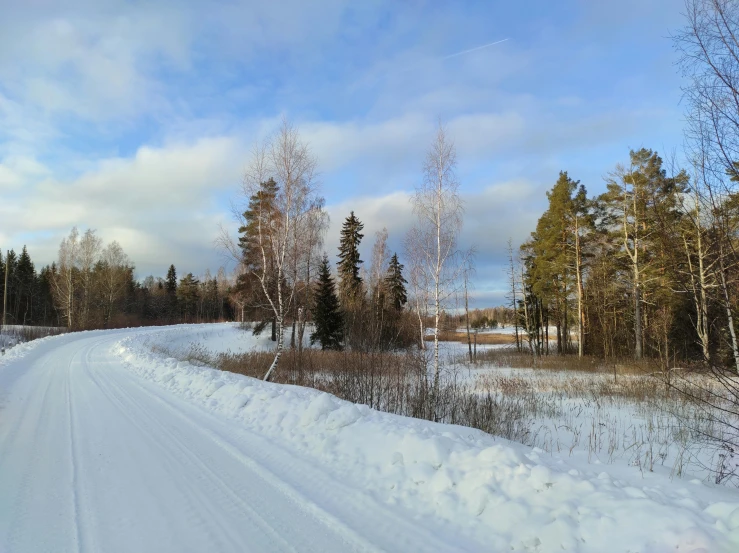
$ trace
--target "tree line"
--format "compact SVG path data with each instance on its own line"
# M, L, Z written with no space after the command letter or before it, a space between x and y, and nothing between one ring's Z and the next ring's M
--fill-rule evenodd
M57 260L37 271L26 246L18 256L12 249L0 258L0 299L5 295L6 271L7 277L6 324L65 327L71 330L82 330L175 323L233 320L236 309L232 299L234 283L222 267L214 277L208 272L200 279L189 273L178 279L175 266L171 264L165 278L149 276L138 282L134 275L134 264L116 240L105 246L94 230L90 229L81 234L75 227L61 242Z
M739 372L739 342L736 329L739 304L739 187L739 124L737 118L739 51L736 40L739 5L721 0L687 0L686 9L687 25L673 37L688 84L684 89L687 109L686 150L684 168L646 148L630 151L626 164L617 164L607 178L607 192L589 197L586 187L563 170L547 195L548 205L530 238L520 247L518 262L510 247L509 296L516 315L518 348L528 348L533 354L562 353L590 354L605 358L656 359L665 368L683 361L700 361L712 366L730 367Z

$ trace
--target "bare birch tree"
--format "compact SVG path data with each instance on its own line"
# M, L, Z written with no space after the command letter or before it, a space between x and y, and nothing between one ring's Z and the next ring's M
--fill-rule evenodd
M676 48L681 55L680 65L689 83L683 90L688 108L686 138L694 160L699 160L698 170L702 178L704 196L710 205L711 225L715 237L716 262L715 271L720 303L725 311L735 369L739 373L739 344L732 306L736 300L733 296L733 276L736 272L737 255L732 238L737 232L736 217L731 217L726 207L729 200L736 194L739 181L739 4L731 0L685 0L686 25L672 37Z
M93 270L95 265L99 258L100 252L102 245L102 241L96 234L95 229L89 229L85 231L79 243L79 266L78 266L80 278L81 299L80 328L89 328L90 305L93 294Z
M457 247L457 240L463 224L463 209L456 172L456 151L453 143L447 136L444 127L439 123L433 144L427 153L423 168L423 178L412 199L413 209L417 221L409 231L406 242L408 257L413 263L411 277L415 271L418 284L424 287L434 319L434 332L432 406L435 410L440 376L439 341L439 329L442 313L457 290L462 270Z
M428 306L429 308L428 293L429 287L425 279L425 274L421 269L422 258L420 254L410 248L410 244L406 240L406 255L409 265L409 281L411 296L411 304L418 320L419 330L419 349L426 350L425 335L425 320L428 316Z
M52 282L52 291L56 305L66 319L69 330L74 329L77 322L75 318L75 303L76 285L75 273L79 260L79 232L75 226L69 236L63 239L59 247L57 271L56 275Z
M519 334L519 321L517 295L517 281L516 270L512 245L512 239L508 238L508 257L509 265L507 269L507 274L510 287L510 298L512 303L512 307L516 348L519 353L522 349L522 339Z
M115 306L118 301L124 294L127 286L131 280L130 273L132 270L132 264L129 258L117 241L113 241L107 246L103 250L100 257L102 263L101 270L100 286L104 303L104 326L109 325L113 318Z
M256 216L256 227L253 245L262 261L253 271L257 279L267 305L273 314L276 325L276 345L274 359L263 380L269 380L277 368L284 348L285 320L296 294L296 273L292 271L293 261L291 253L309 250L303 247L298 248L295 241L304 246L306 238L304 232L296 232L296 228L302 228L310 217L315 217L317 207L322 205L315 176L316 162L307 145L301 140L297 129L285 119L275 136L254 148L244 179L243 193L246 200L257 195L266 181L271 178L277 183L277 190L268 217Z

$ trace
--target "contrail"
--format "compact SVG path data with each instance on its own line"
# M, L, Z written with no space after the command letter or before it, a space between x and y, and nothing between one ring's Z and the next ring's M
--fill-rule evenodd
M400 75L415 71L429 64L453 58L490 47L504 42L510 39L507 38L490 43L438 58L430 58L420 61L416 65L402 69L388 72L381 76L382 79L396 75Z
M510 39L507 38L500 40L487 44L483 45L463 51L456 53L440 58L441 60L445 60L459 56L476 51L490 47L504 42Z

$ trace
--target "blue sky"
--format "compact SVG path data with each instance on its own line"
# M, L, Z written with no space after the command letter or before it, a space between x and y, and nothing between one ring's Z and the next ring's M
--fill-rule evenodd
M0 1L0 247L20 248L25 243L37 262L52 262L60 240L72 227L95 228L106 241L117 239L137 264L137 276L163 275L171 262L182 272L215 271L223 261L212 245L220 223L229 224L229 201L235 198L251 144L271 132L284 114L297 125L316 157L332 225L326 240L328 252L334 252L341 220L353 209L365 224L365 257L369 257L374 231L388 227L391 247L402 252L401 239L412 221L408 197L420 179L423 156L440 118L456 143L466 218L461 244L477 246L476 304L503 303L505 246L510 236L517 245L526 238L545 206L545 193L564 169L595 193L604 189L603 177L634 148L650 147L666 155L680 151L682 140L681 84L669 35L682 24L680 0L562 1L353 1L343 0L260 2L214 1L110 2L87 0L21 2ZM472 50L503 38L501 44Z

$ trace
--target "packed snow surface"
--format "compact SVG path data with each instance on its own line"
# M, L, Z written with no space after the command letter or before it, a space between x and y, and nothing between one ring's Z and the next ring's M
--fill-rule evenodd
M208 330L202 326L80 333L50 338L11 349L0 362L0 552L25 552L348 551L474 551L704 553L739 551L739 493L735 490L631 471L609 472L610 467L582 465L473 430L385 414L309 389L268 383L159 356L151 351L152 340L185 343Z

